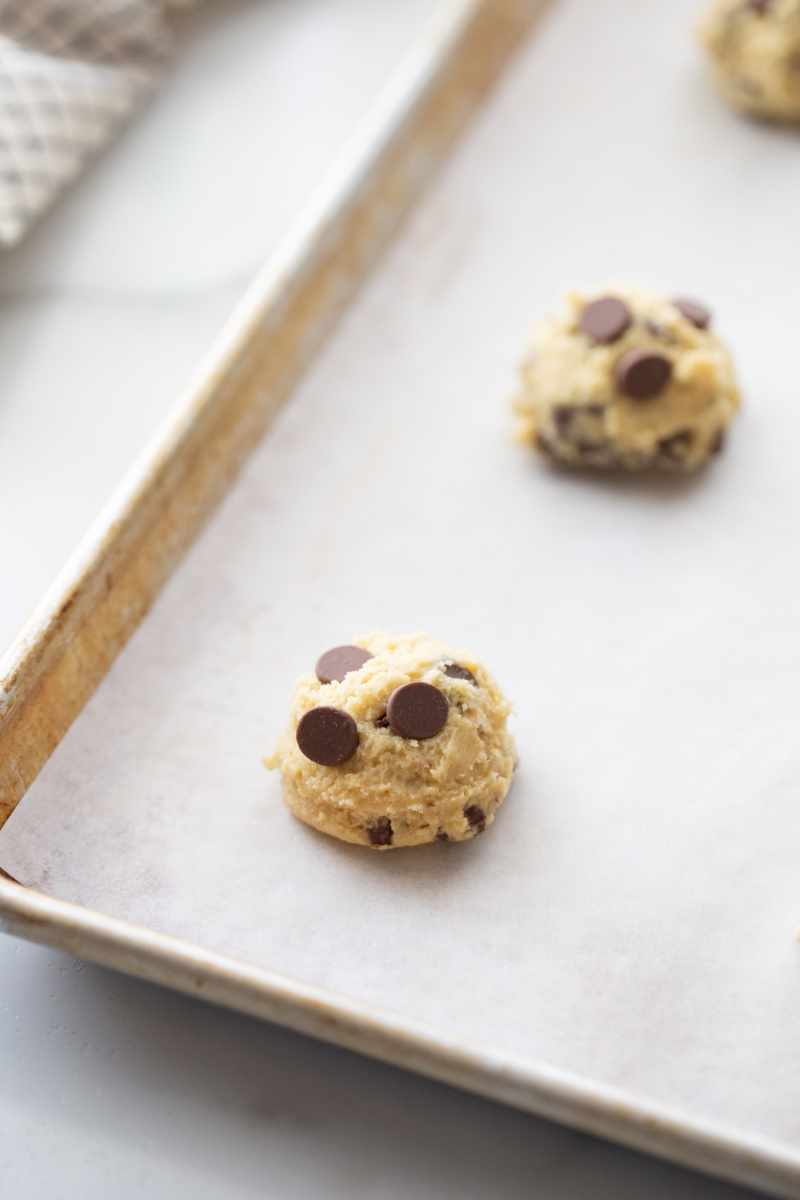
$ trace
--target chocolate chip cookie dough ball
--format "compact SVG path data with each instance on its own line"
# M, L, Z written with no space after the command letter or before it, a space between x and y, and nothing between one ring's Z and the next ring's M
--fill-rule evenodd
M734 107L757 116L787 122L800 122L800 0L716 0L699 31L708 51L715 80L720 92Z
M383 850L435 841L465 841L481 833L491 823L508 790L516 762L514 742L506 727L510 705L491 676L472 656L422 634L397 636L377 631L350 645L331 649L318 660L315 673L302 676L296 684L288 727L265 765L281 771L285 801L299 819L339 839Z
M721 450L726 430L738 406L739 396L728 351L709 330L710 313L696 302L665 297L642 290L619 290L593 298L570 292L558 317L542 321L534 331L531 350L522 365L523 391L512 403L517 417L516 439L533 444L548 458L570 466L611 469L691 471Z

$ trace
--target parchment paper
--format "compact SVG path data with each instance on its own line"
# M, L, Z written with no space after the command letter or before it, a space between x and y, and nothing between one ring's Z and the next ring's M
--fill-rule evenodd
M712 93L691 30L695 0L562 0L535 34L203 536L0 836L0 864L19 879L55 894L704 1114L797 1142L800 1138L800 625L800 135L753 125L727 111ZM330 646L375 627L425 630L480 654L514 700L522 768L494 827L474 843L381 855L331 841L292 819L260 758L283 726L293 679ZM633 281L708 301L736 356L747 405L722 459L696 480L620 481L559 475L510 442L507 401L531 320L551 309L562 286Z

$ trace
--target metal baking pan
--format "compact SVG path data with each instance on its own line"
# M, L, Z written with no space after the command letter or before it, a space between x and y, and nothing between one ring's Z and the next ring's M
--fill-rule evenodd
M800 1197L800 1035L796 1018L800 969L794 929L800 916L795 581L800 495L792 450L800 435L789 324L800 259L793 230L800 174L793 134L744 123L714 99L690 37L694 0L557 0L542 13L532 0L458 0L445 6L393 78L337 167L249 291L192 382L3 660L0 670L0 865L2 928L637 1148L781 1196ZM521 771L494 827L474 843L379 855L330 841L294 821L259 761L282 725L292 681L325 647L376 626L428 631L478 652L516 702ZM747 404L724 456L694 480L604 480L555 473L510 441L507 403L529 324L569 284L599 286L609 277L708 299L736 355Z

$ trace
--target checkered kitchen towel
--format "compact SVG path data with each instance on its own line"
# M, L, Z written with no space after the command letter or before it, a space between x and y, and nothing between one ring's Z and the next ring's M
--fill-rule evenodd
M0 0L0 246L13 246L155 86L172 45L164 15L168 0Z

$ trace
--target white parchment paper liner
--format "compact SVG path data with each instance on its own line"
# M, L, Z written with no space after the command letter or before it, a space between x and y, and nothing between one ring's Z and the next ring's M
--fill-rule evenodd
M690 33L695 0L562 0L534 36L196 547L0 836L0 864L41 889L569 1069L796 1143L800 1137L800 761L800 385L798 381L800 135L742 122L712 95ZM294 821L259 758L283 726L292 682L325 648L375 627L425 630L479 654L514 700L521 771L494 827L475 843L380 855L330 841ZM510 441L506 400L531 319L551 308L563 285L598 286L613 278L708 300L737 358L747 404L722 460L696 480L621 481L556 475Z

